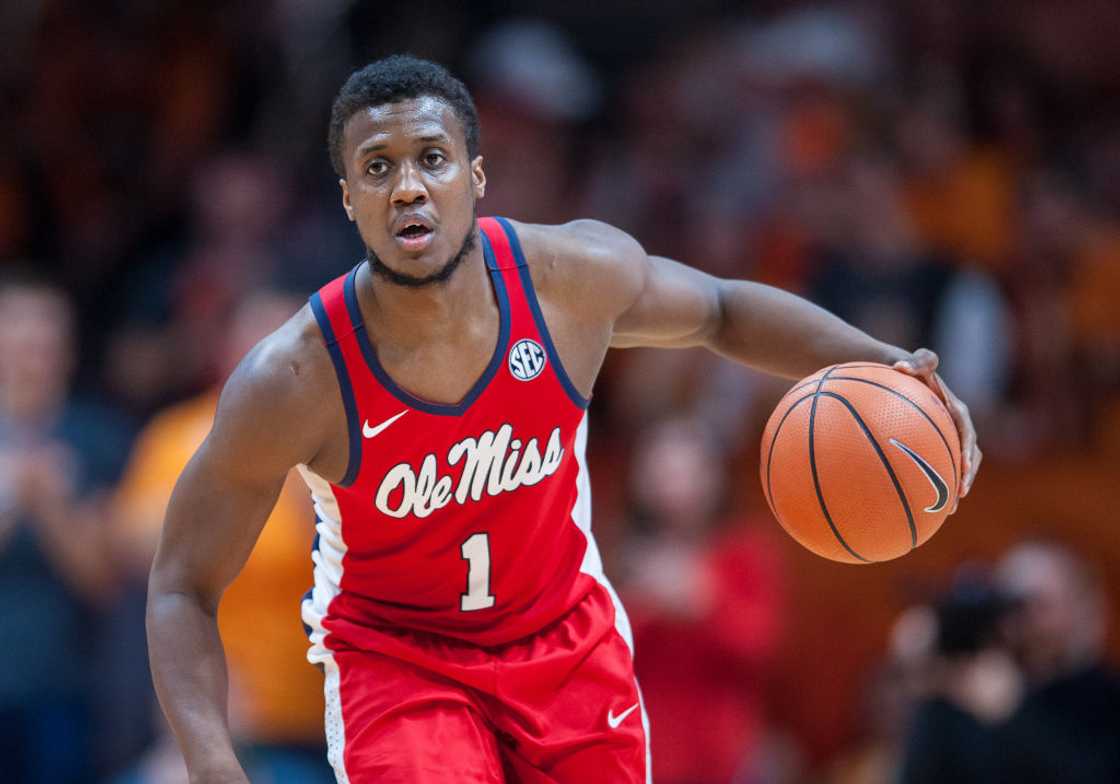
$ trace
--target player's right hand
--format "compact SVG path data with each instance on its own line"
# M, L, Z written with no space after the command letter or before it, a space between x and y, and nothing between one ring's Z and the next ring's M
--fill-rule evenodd
M893 367L897 370L919 378L926 382L943 401L958 430L961 452L961 480L958 500L968 494L978 471L983 455L977 444L977 434L967 405L952 392L936 372L939 362L937 354L925 348L920 348L912 354L909 359L896 362Z

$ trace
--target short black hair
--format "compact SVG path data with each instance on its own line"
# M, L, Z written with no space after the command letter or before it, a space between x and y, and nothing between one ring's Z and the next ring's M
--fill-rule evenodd
M478 116L472 97L464 84L441 65L405 53L377 60L354 72L343 85L333 102L328 135L328 145L332 166L340 177L345 177L345 167L342 158L343 131L348 120L356 113L367 108L423 96L437 97L449 104L463 126L468 154L473 159L479 154L480 132Z

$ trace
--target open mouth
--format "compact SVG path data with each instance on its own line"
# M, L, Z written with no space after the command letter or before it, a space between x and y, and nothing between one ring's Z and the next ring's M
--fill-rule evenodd
M397 233L397 236L408 239L418 238L431 233L431 229L427 227L417 224L412 224L405 227Z
M396 232L395 238L405 251L412 252L423 252L431 242L434 229L419 222L409 222Z

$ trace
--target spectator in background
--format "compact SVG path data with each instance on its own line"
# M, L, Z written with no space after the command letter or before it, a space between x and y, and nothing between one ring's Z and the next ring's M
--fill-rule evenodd
M209 387L220 378L227 319L243 293L277 280L285 257L283 221L288 216L292 192L284 173L262 153L226 150L201 164L191 182L191 212L186 243L174 240L149 256L130 278L123 294L126 323L111 337L104 374L108 387L134 410L150 414L155 404Z
M599 84L589 66L560 29L543 21L514 20L503 22L480 37L469 57L481 127L486 129L486 149L501 150L501 154L487 157L488 186L486 212L494 215L517 214L530 222L557 223L576 217L571 208L572 167L568 147L574 124L588 117L598 101Z
M997 565L994 583L960 583L938 607L938 655L932 663L931 695L920 707L911 732L900 779L902 784L991 782L1013 784L1095 784L1120 780L1120 679L1102 665L1105 607L1098 583L1084 564L1065 547L1037 540L1015 546Z
M243 744L245 766L254 781L307 784L334 782L326 757L323 730L322 676L306 661L307 640L298 620L299 601L311 582L310 556L313 512L298 479L286 485L243 571L226 592L218 619L230 669L231 720L235 735ZM132 586L141 591L157 545L166 507L179 474L210 429L218 399L217 387L191 400L172 407L157 415L141 434L115 499L114 550ZM255 343L284 322L300 304L291 297L275 293L258 292L247 296L236 308L224 331L225 345L221 355L223 378ZM155 782L171 767L186 772L179 755L165 737L123 782ZM143 600L131 603L136 609L135 629L143 636ZM147 671L142 640L135 648L138 671ZM153 704L150 682L145 680L149 708Z
M1003 782L1004 763L1000 756L998 726L1010 716L1019 702L1021 679L1010 651L1010 603L983 575L963 569L951 589L937 601L935 609L935 642L919 669L926 671L926 693L916 707L906 741L898 784L985 784Z
M103 490L116 480L129 435L112 412L71 398L70 382L76 354L71 303L63 292L35 278L12 276L0 282L0 473L0 638L5 641L0 654L0 763L6 783L25 784L92 781L87 670L82 665L88 658L90 634L96 610L112 593L112 575L105 562L99 510Z
M827 183L806 188L803 196L814 215L808 219L816 234L815 272L808 281L811 299L864 329L887 336L900 345L932 345L940 355L953 358L941 370L946 381L966 390L970 408L979 421L991 421L1008 386L1012 351L1011 314L1006 299L993 278L980 265L960 263L969 259L944 255L953 249L927 244L905 203L898 164L890 158L857 157Z
M897 170L893 160L864 157L853 160L821 190L820 223L815 276L809 282L810 299L861 328L901 345L929 345L937 315L937 308L951 277L952 269L938 262L919 241L900 198Z
M930 676L931 653L937 632L937 623L934 611L930 606L918 605L907 609L901 613L892 626L889 637L889 648L886 660L873 670L865 688L858 719L862 730L860 739L833 764L826 780L829 784L896 784L908 728L918 697L924 696Z
M865 688L859 718L864 736L859 744L835 763L827 778L828 784L893 784L898 764L911 700L906 688L906 673L896 662L888 662L873 672Z
M637 651L636 672L649 708L654 779L662 784L723 784L755 766L767 731L762 692L780 635L785 576L774 544L741 520L726 521L724 505L726 486L722 455L709 435L697 422L682 420L658 424L640 439L631 480L641 532L626 550L624 591L631 614Z
M1005 281L1017 321L1017 385L1014 404L1019 421L1020 455L1055 447L1080 448L1085 442L1089 426L1086 392L1092 376L1081 371L1076 362L1073 316L1070 306L1070 287L1088 222L1084 199L1066 175L1055 169L1036 172L1022 188L1022 229L1014 273Z
M954 84L923 88L900 114L895 124L896 142L900 151L903 203L922 243L944 258L998 272L1007 264L1014 240L1014 217L1017 164L1021 163L1010 151L994 146L972 147L966 136L961 94Z
M1087 226L1073 271L1068 299L1074 349L1080 361L1080 371L1091 380L1089 409L1100 418L1091 426L1090 435L1093 446L1106 449L1113 455L1120 454L1120 308L1116 304L1120 299L1120 190L1115 173L1120 173L1120 120L1106 137L1089 151L1093 173L1110 182L1109 192L1099 194L1087 204Z
M1103 665L1106 607L1098 579L1075 554L1057 543L1032 541L1014 547L999 563L995 578L1002 589L1021 603L1015 649L1026 685L1024 700L1003 731L1002 745L1008 750L1009 764L1004 780L1018 784L1057 782L1064 784L1090 784L1120 781L1120 677Z

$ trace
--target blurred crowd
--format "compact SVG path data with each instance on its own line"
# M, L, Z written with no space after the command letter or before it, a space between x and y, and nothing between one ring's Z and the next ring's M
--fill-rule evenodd
M0 5L0 91L13 134L0 150L0 630L0 759L14 782L178 782L184 772L153 703L143 635L144 582L173 482L207 429L221 381L248 347L283 321L317 286L354 265L363 250L342 212L324 147L330 100L352 67L396 50L447 63L469 83L478 105L489 188L482 211L542 223L594 216L632 232L648 250L720 275L766 281L801 293L889 342L939 351L946 380L971 407L991 463L1023 467L1062 454L1120 461L1120 58L1120 5L1100 0L979 1L723 2L576 3L422 2L391 9L352 0L276 0L71 3L45 0ZM761 422L784 386L704 353L634 351L612 355L596 390L591 458L600 542L635 619L639 676L651 710L656 780L669 784L977 780L1120 781L1106 739L1119 728L1115 683L1100 664L1108 594L1091 568L1060 543L1028 542L899 618L867 693L865 728L824 751L774 719L798 695L774 692L800 579L746 475ZM231 667L231 712L255 781L323 781L320 675L303 662L297 602L308 585L312 517L304 493L288 488L245 572L224 600L221 621Z
M901 615L892 629L890 652L872 686L875 728L867 745L837 765L836 782L895 781L904 784L943 782L1091 783L1120 779L1120 677L1104 663L1105 603L1099 576L1065 546L1049 540L1026 540L1007 551L991 569L963 566L950 587L930 605L913 606Z

